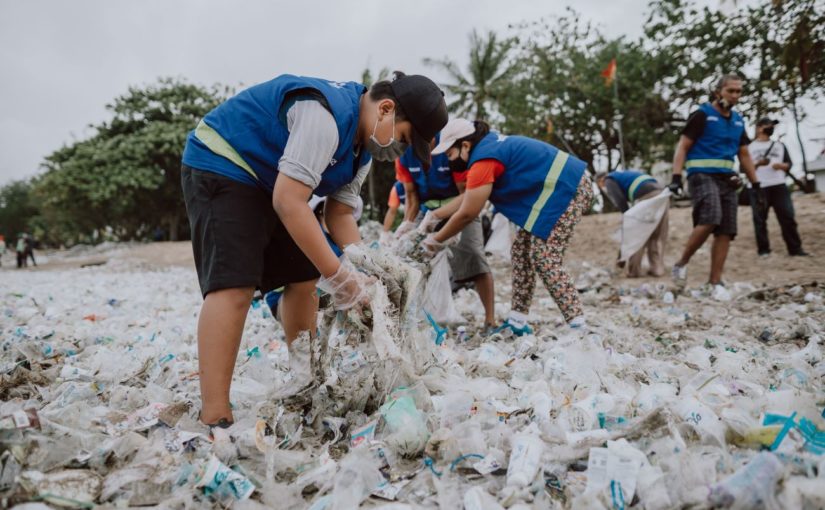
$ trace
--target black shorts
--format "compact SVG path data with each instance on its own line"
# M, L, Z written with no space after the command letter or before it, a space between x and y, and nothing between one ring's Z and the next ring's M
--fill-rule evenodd
M241 183L220 175L182 165L181 177L184 197L191 230L195 264L203 297L212 291L228 288L255 287L264 293L288 284L316 279L321 275L295 243L273 209L271 196L261 189Z
M734 239L737 233L737 218L738 200L737 189L731 181L732 174L719 174L693 173L687 178L693 207L693 225L714 225L713 235L727 235Z

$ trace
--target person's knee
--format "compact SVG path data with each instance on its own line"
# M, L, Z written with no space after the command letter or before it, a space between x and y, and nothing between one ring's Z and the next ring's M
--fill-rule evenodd
M318 280L313 279L307 281L290 283L286 285L284 295L292 297L302 297L306 299L313 299L317 296L316 287Z
M213 291L208 293L205 299L205 303L218 304L222 307L229 309L236 312L246 312L250 305L252 295L255 289L249 288L229 288Z

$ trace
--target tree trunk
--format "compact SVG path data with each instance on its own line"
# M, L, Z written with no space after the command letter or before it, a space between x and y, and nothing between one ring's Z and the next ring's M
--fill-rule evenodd
M805 188L803 192L808 193L811 188L810 184L808 181L808 174L807 161L803 142L800 131L800 121L797 106L797 101L796 84L792 84L792 108L794 119L797 138L799 144L802 157L802 166L804 174L802 180L805 184Z

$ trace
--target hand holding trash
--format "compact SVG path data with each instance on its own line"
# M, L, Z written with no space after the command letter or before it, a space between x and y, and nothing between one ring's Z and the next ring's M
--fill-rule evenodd
M416 225L414 222L410 221L404 220L397 229L395 233L395 238L398 239L402 237L409 232L415 229Z
M369 296L367 292L366 287L370 282L369 278L361 273L347 260L343 260L340 265L337 271L328 277L321 277L318 282L317 287L331 295L333 299L333 306L335 310L345 310L360 304L364 305L369 302Z
M435 213L434 211L430 210L425 215L418 227L418 233L428 233L432 232L441 220Z
M453 243L453 238L446 240L448 241L440 242L435 239L435 234L430 233L421 243L420 248L427 256L432 257L445 248L449 245Z
M671 183L668 185L668 189L675 195L681 195L683 187L682 178L682 174L673 174Z

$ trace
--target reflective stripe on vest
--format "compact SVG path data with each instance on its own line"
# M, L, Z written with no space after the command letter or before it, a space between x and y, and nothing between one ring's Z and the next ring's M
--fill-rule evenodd
M553 193L560 174L569 156L566 152L559 150L554 158L544 182L543 190L535 202L525 224L525 230L532 232L534 226L542 210Z
M644 182L650 180L654 180L650 176L646 175L640 175L634 179L628 189L628 198L631 202L635 201L635 193L638 187Z
M685 168L723 168L732 170L734 167L734 163L732 160L718 159L695 159L691 160L687 160L685 164Z
M214 153L224 157L243 169L253 177L255 181L259 181L258 177L252 169L240 155L218 132L208 125L201 119L195 130L195 136Z

